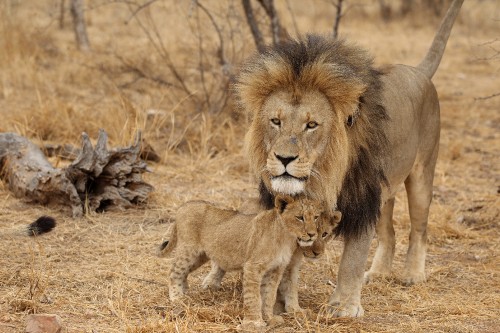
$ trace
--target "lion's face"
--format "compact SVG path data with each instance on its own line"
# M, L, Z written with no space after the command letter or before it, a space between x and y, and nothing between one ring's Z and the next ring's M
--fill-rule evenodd
M264 138L267 156L266 169L272 190L278 193L293 195L303 192L307 180L313 172L313 168L319 154L324 151L331 128L328 116L331 112L330 106L327 99L321 94L317 92L310 92L302 99L300 104L294 102L286 92L278 92L269 97L263 107L261 120L267 129Z
M322 210L319 204L311 200L303 198L296 199L286 196L278 195L275 200L275 204L288 230L297 237L297 243L302 247L311 246L317 237L318 231L318 225Z
M325 179L321 179L325 173L330 174L332 178L342 179L346 166L346 159L344 155L347 150L347 144L345 127L343 121L344 115L333 108L326 96L316 90L301 93L298 97L296 92L279 91L270 95L265 101L252 126L255 130L249 132L250 152L258 152L260 157L251 162L257 164L261 163L257 172L269 191L289 195L295 195L305 192L307 188L318 188ZM335 147L335 154L331 154L331 147ZM320 197L324 197L325 193L315 193ZM255 149L254 145L258 145L260 149ZM334 192L334 187L327 189Z

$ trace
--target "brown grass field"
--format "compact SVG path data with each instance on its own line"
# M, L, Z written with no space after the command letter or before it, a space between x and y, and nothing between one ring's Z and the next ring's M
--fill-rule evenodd
M0 182L0 332L24 332L25 318L30 313L59 314L67 332L124 332L133 333L188 332L233 332L241 317L242 305L240 275L232 272L224 279L222 291L203 291L200 285L209 265L190 275L190 301L184 318L172 318L167 283L168 261L155 257L155 251L167 230L172 213L184 201L200 198L237 209L243 200L258 195L241 148L247 123L234 109L224 76L216 55L218 37L208 17L190 1L160 0L134 15L134 2L88 0L87 20L92 52L86 54L77 50L68 11L63 29L59 28L59 0L24 1L0 0L0 132L18 132L40 144L45 142L79 144L82 130L95 139L99 128L107 130L111 146L129 145L137 128L142 130L146 139L162 157L161 163L148 163L151 170L144 178L156 188L146 205L133 210L90 213L76 220L62 207L45 207L14 198L5 184ZM455 25L438 72L433 79L440 97L442 120L440 156L436 170L434 200L431 208L426 283L407 287L400 280L409 235L409 221L404 190L398 195L394 218L397 235L397 250L392 277L366 285L361 295L366 316L356 319L336 319L326 316L326 303L335 283L337 267L342 249L340 241L332 241L322 259L304 264L300 284L300 303L315 314L309 318L286 317L286 323L274 332L499 332L500 323L500 196L500 95L500 57L500 2L493 0L467 0ZM375 0L351 8L341 22L340 35L372 51L377 64L394 63L417 64L426 53L440 19L419 9L408 17L382 22ZM229 73L237 73L238 64L254 50L254 43L242 14L240 1L201 0L222 30ZM281 1L276 2L284 25L292 35L311 31L330 33L335 13L329 1ZM54 232L32 239L18 231L42 214L55 216L59 223ZM60 166L67 162L53 157L54 165ZM177 80L171 71L173 65L182 80Z

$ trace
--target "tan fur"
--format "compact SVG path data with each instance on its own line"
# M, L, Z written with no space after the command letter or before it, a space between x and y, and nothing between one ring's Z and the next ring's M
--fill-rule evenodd
M407 189L412 227L404 277L405 284L425 281L426 226L432 193L432 185L439 142L439 102L431 78L438 66L450 31L463 0L455 0L435 38L432 46L423 62L417 67L397 65L376 69L366 51L340 40L312 35L297 41L289 41L269 49L249 60L242 70L235 87L243 110L253 119L245 139L247 152L254 175L261 184L261 199L267 207L272 197L280 193L293 195L302 194L325 203L327 210L339 209L344 216L336 229L336 234L344 237L344 252L340 263L337 287L329 302L336 316L361 316L364 312L360 300L363 271L376 222L379 245L371 268L365 276L365 280L390 273L395 244L392 216L394 197L399 184L404 183Z
M175 249L175 254L171 271L169 294L171 300L175 301L182 297L187 287L187 275L210 259L224 271L243 269L244 304L245 312L241 328L256 328L279 323L282 319L272 314L279 282L283 273L299 243L305 246L311 245L317 236L319 216L322 212L320 206L308 199L302 198L296 200L288 196L276 196L275 208L255 215L242 214L235 211L219 209L205 202L188 202L179 209L168 243L164 242L161 250L163 257ZM177 246L169 246L170 241Z
M322 214L318 227L318 237L310 247L306 247L296 250L292 258L283 275L278 289L277 302L275 306L274 312L277 313L285 312L290 313L301 312L305 311L300 306L298 300L298 286L300 270L302 265L302 258L316 259L325 252L326 243L333 238L335 226L341 221L341 212L335 211L332 217L326 214Z

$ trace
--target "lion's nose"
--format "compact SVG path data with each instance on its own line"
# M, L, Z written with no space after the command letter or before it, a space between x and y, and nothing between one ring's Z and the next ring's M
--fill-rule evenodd
M285 167L291 162L297 158L299 156L286 157L280 156L275 154L276 157L283 165Z
M317 234L314 233L307 233L310 238L312 238Z

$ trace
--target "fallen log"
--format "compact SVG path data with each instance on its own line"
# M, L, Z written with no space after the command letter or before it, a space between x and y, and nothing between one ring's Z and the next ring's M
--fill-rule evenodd
M131 147L107 150L107 134L101 130L95 147L93 147L87 134L82 134L82 147L77 158L66 168L59 169L52 166L38 147L26 138L13 133L0 133L0 178L8 183L8 187L16 197L21 197L47 205L65 205L70 207L73 216L77 217L88 211L99 211L128 208L146 201L153 187L142 180L142 173L147 171L147 164L140 159L140 134L136 137L136 142Z

